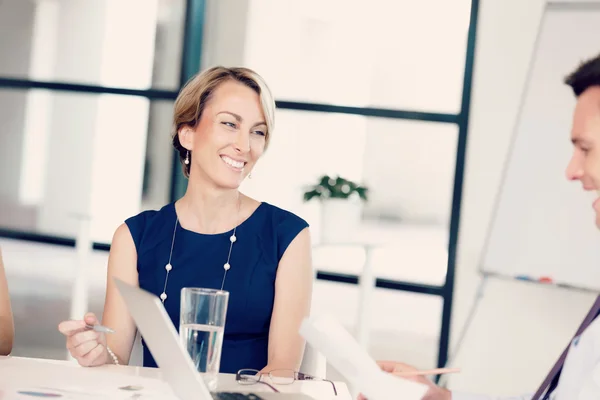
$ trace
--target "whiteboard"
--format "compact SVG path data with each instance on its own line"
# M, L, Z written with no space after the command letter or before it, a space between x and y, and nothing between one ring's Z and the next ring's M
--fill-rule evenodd
M499 191L480 266L481 272L497 274L510 277L526 276L536 280L542 277L550 277L554 283L600 291L600 233L596 227L592 203L597 194L583 192L580 182L567 182L565 170L571 154L570 133L572 113L576 101L569 87L562 83L564 78L583 60L600 53L600 3L584 5L548 5L545 11L531 61L529 72L504 171L503 180Z

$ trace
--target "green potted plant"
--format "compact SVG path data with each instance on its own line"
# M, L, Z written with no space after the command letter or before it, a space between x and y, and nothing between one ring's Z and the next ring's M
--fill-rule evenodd
M304 195L304 202L320 200L321 210L321 242L339 242L352 240L357 230L361 220L363 203L368 200L368 188L345 178L339 176L335 176L324 175L318 179L317 183L306 188Z

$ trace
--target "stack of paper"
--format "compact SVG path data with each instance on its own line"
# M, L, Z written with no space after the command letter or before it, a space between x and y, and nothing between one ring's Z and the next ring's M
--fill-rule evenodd
M424 385L388 374L382 371L377 364L369 355L343 327L331 317L321 316L317 317L311 317L304 320L299 333L316 349L324 355L329 363L333 366L355 387L370 400L421 400L428 388Z

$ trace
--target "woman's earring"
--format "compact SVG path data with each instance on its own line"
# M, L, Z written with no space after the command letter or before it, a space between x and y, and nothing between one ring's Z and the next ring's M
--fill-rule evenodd
M189 165L189 151L187 151L186 157L184 161L185 164L188 165Z
M251 171L248 175L248 178L251 179L252 179L252 173Z

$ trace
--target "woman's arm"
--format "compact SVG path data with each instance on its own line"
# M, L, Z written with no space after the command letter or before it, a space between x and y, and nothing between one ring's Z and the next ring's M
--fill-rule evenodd
M106 295L103 316L103 324L116 331L109 335L86 329L86 324L99 324L96 316L91 313L86 314L83 320L72 320L60 322L58 329L67 337L66 345L70 352L78 361L81 366L95 366L113 362L106 348L107 344L118 359L119 363L124 364L128 363L136 332L136 327L113 281L114 276L132 285L138 285L136 248L127 225L123 224L116 231L113 237L108 263Z
M107 335L107 344L122 364L128 364L137 331L136 326L127 309L126 305L118 291L113 279L115 277L131 285L138 286L137 259L137 251L131 234L126 224L122 224L115 232L111 246L108 264L106 294L103 315L102 324L115 330L114 334Z
M309 228L305 228L296 237L287 248L279 263L275 284L275 297L269 333L268 358L268 365L261 371L266 373L276 369L292 369L297 371L301 364L305 343L299 332L303 319L309 315L312 295L313 275L311 251L311 242Z
M14 325L10 299L7 281L2 258L1 249L0 251L0 355L9 355L12 349L14 338Z

